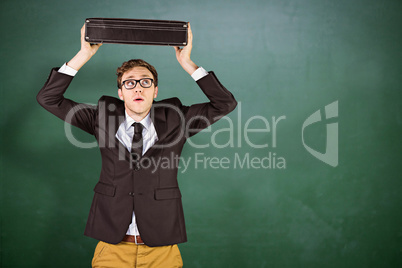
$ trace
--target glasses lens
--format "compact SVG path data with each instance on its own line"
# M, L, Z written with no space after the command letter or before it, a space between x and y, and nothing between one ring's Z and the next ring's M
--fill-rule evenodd
M124 85L126 88L127 89L131 89L135 87L136 85L136 81L134 80L126 80L125 82L124 80Z
M141 79L140 82L141 86L145 88L147 88L151 87L152 83L152 79L148 78L143 78L145 79Z

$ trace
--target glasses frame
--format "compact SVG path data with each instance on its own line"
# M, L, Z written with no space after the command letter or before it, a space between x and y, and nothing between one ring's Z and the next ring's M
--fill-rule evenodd
M131 90L135 88L139 82L139 85L143 88L148 88L152 87L152 86L154 82L155 81L151 78L143 78L138 80L134 79L128 79L124 80L121 84L121 88L123 85L127 90ZM151 83L149 87L146 87L142 86L141 81L146 79L151 80ZM125 84L126 81L134 81L135 83L133 87L131 88L127 88Z

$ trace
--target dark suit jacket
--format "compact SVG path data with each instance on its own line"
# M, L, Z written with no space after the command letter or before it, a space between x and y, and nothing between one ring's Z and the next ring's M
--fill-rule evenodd
M218 80L212 72L196 82L211 102L186 106L182 105L179 99L175 98L154 102L150 114L158 136L158 141L143 155L139 171L132 167L131 155L115 136L119 126L125 120L125 110L123 101L113 97L103 96L99 99L98 105L94 106L77 103L63 96L73 77L58 72L54 68L44 86L37 95L37 100L45 109L67 122L95 136L100 148L102 163L100 178L94 189L94 195L84 235L103 241L114 244L121 242L125 235L132 218L133 209L141 236L147 246L158 246L175 244L187 241L180 191L178 187L177 176L178 169L177 161L171 161L180 156L184 144L187 138L205 128L233 110L238 105L233 96ZM165 165L161 165L163 159Z

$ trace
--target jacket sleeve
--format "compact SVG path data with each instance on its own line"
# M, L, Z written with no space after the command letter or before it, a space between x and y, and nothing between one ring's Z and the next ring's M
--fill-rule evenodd
M209 74L196 82L210 101L206 103L195 104L190 106L182 106L182 110L185 116L187 137L191 137L215 122L235 109L237 105L237 102L234 97L219 81L213 72L209 72Z
M85 131L90 134L94 135L95 124L96 120L97 108L98 107L86 104L78 103L64 97L65 92L73 79L73 77L65 74L59 73L57 68L53 68L45 84L39 92L37 98L38 103L48 111L66 122L75 126Z

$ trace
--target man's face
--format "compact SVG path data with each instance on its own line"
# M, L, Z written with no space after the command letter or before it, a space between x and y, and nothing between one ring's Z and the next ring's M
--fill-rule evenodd
M153 83L151 87L147 88L142 87L138 81L135 88L127 90L124 85L118 90L118 94L121 100L125 101L125 108L127 112L131 117L137 121L141 120L147 115L151 108L153 101L153 99L157 97L158 87L155 87ZM153 75L147 68L143 67L134 67L123 74L122 78L122 82L128 79L134 79L138 80L144 78L150 78L154 79Z

